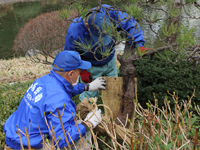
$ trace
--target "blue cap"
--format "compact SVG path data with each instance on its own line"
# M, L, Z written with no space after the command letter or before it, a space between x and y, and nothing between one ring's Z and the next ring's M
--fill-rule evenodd
M108 20L110 20L107 14L105 13L107 12L97 12L94 22L94 23L98 28L95 27L92 25L91 25L93 18L95 14L95 10L89 17L88 19L88 23L90 31L92 38L96 44L98 41L98 37L99 39L100 34L98 29L99 28L101 30L102 36L102 41L104 45L108 45L111 41L112 36L108 36L105 34L105 30L102 29L103 22L107 24L104 25L110 26L110 21ZM105 20L104 22L104 17L106 14Z
M66 72L64 71L69 71L77 69L84 69L82 70L89 69L91 67L91 63L87 61L83 61L80 56L78 52L74 51L65 51L67 50L60 52L56 57L54 60L54 61L52 65L53 69L57 71L61 71Z

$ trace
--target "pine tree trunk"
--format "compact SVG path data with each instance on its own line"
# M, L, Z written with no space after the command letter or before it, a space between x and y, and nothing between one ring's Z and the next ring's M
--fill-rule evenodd
M135 69L134 65L135 59L139 56L133 53L135 53L128 43L127 41L123 55L117 55L117 58L121 65L122 71L123 84L122 89L122 99L118 116L118 119L116 119L116 123L120 125L121 124L120 121L124 124L127 122L127 116L129 120L130 119L133 111L134 105L133 101L134 99L135 94L134 91L134 85Z
M172 26L174 27L172 28L178 28L180 23L180 15L176 16L177 17L170 16L169 21L168 27L167 29L168 31L171 30ZM177 37L177 33L175 33L170 36L172 37L167 37L166 42L169 44L171 44L175 42ZM174 9L178 10L181 14L181 7L182 9L180 2L181 1L176 0L178 1L174 1L173 8Z

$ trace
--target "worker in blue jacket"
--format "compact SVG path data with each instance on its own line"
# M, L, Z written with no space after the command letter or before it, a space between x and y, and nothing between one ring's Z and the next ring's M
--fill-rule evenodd
M90 69L85 70L81 72L81 80L86 83L90 82L98 77L103 76L118 77L116 65L115 46L115 38L108 35L104 33L103 25L104 19L106 24L106 25L110 26L109 22L113 22L117 27L117 31L126 31L130 34L126 38L130 40L129 43L135 48L139 48L143 52L150 49L145 49L143 46L145 42L143 36L143 32L140 27L138 23L133 18L128 20L125 18L128 16L125 12L119 11L114 11L110 8L111 6L105 4L101 6L100 12L97 12L95 16L95 11L89 14L85 19L79 18L75 18L69 27L66 37L65 43L64 50L68 51L69 50L77 51L80 53L83 60L91 62L92 66ZM85 49L81 49L75 41L81 43L90 45L92 53L100 45L99 51L96 52L95 56L90 52ZM80 96L80 100L82 100L86 97L90 98L91 97L98 97L98 92L91 92L85 91ZM100 53L100 51L105 51L107 50L110 49L110 55L105 59ZM99 29L101 30L102 36L102 40L103 41L99 42L99 38L100 34ZM92 21L94 16L95 18L94 23L97 26L92 26ZM112 20L116 21L121 20L120 24L118 24ZM108 11L109 15L105 12ZM136 25L139 28L135 28ZM111 17L112 19L108 18Z
M18 127L24 134L26 126L28 133L30 129L29 140L30 138L30 147L39 149L42 148L42 138L39 131L38 126L40 127L41 133L51 139L50 132L47 125L45 121L45 115L50 128L50 121L54 127L55 135L58 141L60 136L61 138L58 144L59 148L63 148L68 146L65 140L61 125L60 120L51 114L52 113L58 116L56 109L57 107L62 115L63 107L65 103L65 107L62 119L65 130L70 134L71 138L66 134L70 145L72 142L71 137L73 141L79 140L80 136L73 117L72 112L76 118L76 107L75 103L71 99L72 97L85 91L96 91L100 89L105 89L106 83L102 78L98 78L92 82L86 85L78 82L81 70L84 69L88 69L91 67L91 63L86 61L81 60L79 53L74 51L61 51L56 57L52 65L53 68L50 73L40 78L36 79L33 83L29 88L23 97L18 108L7 120L4 125L4 130L6 138L5 142L6 144L4 150L17 149L21 149L20 144L20 139L16 131L18 131ZM101 111L97 110L95 115L89 120L85 119L85 122L81 122L78 126L80 132L82 136L84 136L89 125L94 127L93 128L97 126L101 117ZM27 138L21 133L21 137L24 148L28 148ZM29 118L31 122L29 130ZM91 112L87 115L91 116Z

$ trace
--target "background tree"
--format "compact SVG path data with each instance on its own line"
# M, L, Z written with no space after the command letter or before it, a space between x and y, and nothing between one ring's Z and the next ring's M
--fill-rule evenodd
M114 0L112 7L108 8L108 10L112 9L114 11L120 10L127 13L129 16L125 19L137 19L140 23L148 26L151 30L158 38L162 46L153 49L149 52L145 53L141 53L138 49L134 49L131 44L130 46L127 41L124 50L124 54L118 54L117 58L121 65L122 70L123 84L123 90L121 106L118 117L124 124L125 122L127 114L130 119L133 108L134 90L134 86L135 68L134 63L139 59L141 59L146 56L152 56L157 52L163 58L175 64L179 61L189 61L193 60L195 69L198 64L199 58L200 46L196 44L193 34L195 31L195 29L188 29L185 25L180 23L180 20L184 18L189 19L200 19L192 14L186 11L185 7L188 5L193 5L199 9L199 4L194 0L179 1L167 0L130 0L126 1L122 0ZM86 14L89 12L88 7L85 7L85 2L72 1L66 9L60 11L60 16L68 22L72 22L70 15L75 9L77 12L77 17L82 15L84 20ZM116 38L116 44L120 43L127 40L126 37L131 35L124 31L119 33L116 29L116 24L120 25L120 21L118 17L118 22L114 21L114 24L109 27L104 26L104 28L107 32L106 33ZM90 43L82 43L77 41L77 46L90 51ZM159 31L157 31L152 27L158 22L163 21L163 25L161 27ZM102 60L106 59L110 53L110 48L104 52L100 51L103 57ZM98 0L98 5L94 11L99 11L102 4L100 0ZM45 49L43 55L52 57L51 53ZM94 55L98 50L98 46L93 53ZM139 27L135 26L136 30ZM120 5L118 4L120 1Z
M63 46L64 44L68 26L69 26L69 23L63 20L61 20L59 14L56 12L52 12L50 13L45 13L41 15L36 17L35 19L31 19L29 22L27 22L23 28L21 28L17 36L14 41L15 44L13 48L16 52L17 53L21 55L28 55L33 61L38 62L49 64L53 64L51 62L58 52L63 50Z

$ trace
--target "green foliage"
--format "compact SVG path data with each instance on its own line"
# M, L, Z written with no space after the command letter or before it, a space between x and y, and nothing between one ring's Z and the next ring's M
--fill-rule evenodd
M180 29L175 23L171 22L170 28L168 30L168 25L163 25L162 29L161 27L162 32L165 36L170 37L173 35L171 34L175 34L179 32L180 30Z
M117 31L117 26L119 25L110 21L106 20L106 24L105 22L102 27L105 31L107 35L108 34L110 36L115 37L115 41L118 42L124 40L122 41L126 41L126 37L124 32L123 34L123 31ZM110 23L107 23L108 22Z
M181 13L180 9L175 9L175 6L171 7L170 8L170 14L172 17L176 17L180 15L181 15ZM170 4L170 6L171 6L171 5Z
M196 30L195 28L188 29L188 28L183 25L181 25L177 28L173 23L171 23L169 31L167 25L163 25L162 29L161 29L164 35L168 37L170 37L177 33L177 37L175 42L177 42L178 46L176 49L165 50L164 52L158 54L161 58L162 59L167 60L168 58L172 60L173 61L175 61L175 59L179 60L181 59L185 59L190 55L192 54L192 51L185 51L189 49L189 47L197 45L196 44L196 40L195 42L194 34ZM172 52L173 50L173 54Z
M136 3L138 1L136 0L130 0L130 3Z
M178 46L180 50L184 50L186 49L190 46L193 45L194 47L196 43L195 42L194 34L196 30L197 29L193 28L189 29L184 26L182 26L181 29L181 33L177 38ZM180 54L186 55L184 53L184 51Z
M142 17L142 13L143 9L139 6L134 4L129 4L131 5L125 5L123 6L128 15L129 15L135 18L141 18Z
M75 7L77 12L78 12L78 14L82 16L84 18L85 18L88 12L87 11L89 8L89 4L86 8L82 8L84 7L79 3L76 3Z
M189 132L187 132L187 137L194 138L194 136L196 132L196 128L199 127L200 120L199 116L197 116L193 114L191 120L190 119L190 123L188 117L185 118L185 119L187 123L188 121L190 125L190 127L188 129ZM199 138L200 134L198 131L198 136Z
M72 19L68 17L73 16L75 15L73 15L75 11L78 15L82 16L83 20L85 18L88 12L89 6L90 8L89 4L85 9L80 3L75 3L75 4L65 8L64 7L61 11L60 9L58 13L63 20L68 19Z
M3 126L8 117L15 111L16 111L19 104L23 96L27 90L30 85L31 85L33 81L32 80L25 82L19 82L12 84L14 85L4 84L0 84L0 111L1 109L0 116L0 148L1 150L5 140L5 135L3 130Z
M102 56L102 58L106 57L113 53L115 50L116 49L113 50L112 44L111 46L104 46L106 47L105 50L104 50L101 45L98 50L98 51Z
M72 11L66 8L63 9L58 11L59 16L60 14L61 19L65 20L66 19L70 16L71 12Z
M117 1L118 2L122 1L120 0L110 0L113 2Z
M195 97L191 100L197 104L195 105L200 105L200 82L199 78L200 72L200 67L199 65L195 71L193 68L193 62L181 62L176 65L173 64L167 61L162 61L156 57L152 60L150 60L148 56L146 58L139 60L135 62L136 72L135 76L137 77L138 96L138 100L140 104L144 107L148 107L146 105L149 99L153 104L154 102L153 93L155 93L155 95L158 100L159 106L163 106L164 104L164 100L167 96L168 97L168 101L171 101L170 105L173 105L174 103L171 98L167 93L167 91L171 92L169 93L178 92L178 96L180 97L179 102L183 100L188 100L187 95L191 96L193 92L194 88L195 85L196 87ZM118 76L122 76L121 71Z
M185 0L186 4L196 2L198 0L186 0L186 2Z
M167 146L163 145L165 150L169 150L173 148L173 143L168 144Z
M72 96L72 100L77 106L81 101L79 98L80 94L79 96L79 94L77 95L73 97Z
M96 47L95 43L93 46L92 43L94 41L90 40L91 41L86 40L82 41L80 38L76 41L75 39L74 41L76 49L78 49L79 50L81 55L83 55L87 52L91 50L95 45Z

